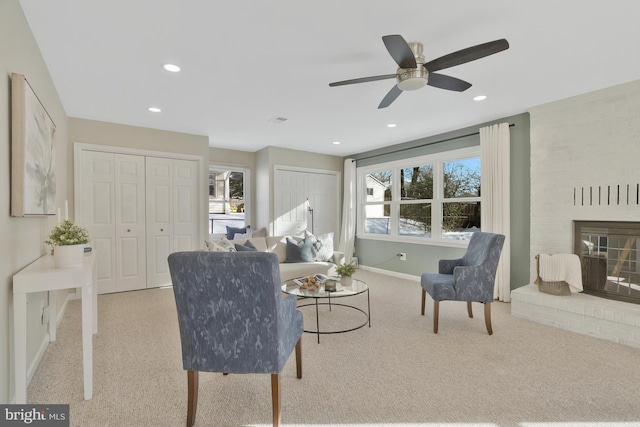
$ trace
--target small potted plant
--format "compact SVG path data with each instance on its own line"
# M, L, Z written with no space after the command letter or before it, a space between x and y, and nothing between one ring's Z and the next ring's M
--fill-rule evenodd
M341 264L336 267L336 272L341 278L340 282L345 286L350 286L352 282L351 276L358 270L358 267L353 261L349 263L345 263Z
M57 224L50 233L45 243L54 246L54 252L53 250L55 264L57 268L68 268L81 266L85 245L90 242L89 234L86 228L76 225L70 220L66 220Z

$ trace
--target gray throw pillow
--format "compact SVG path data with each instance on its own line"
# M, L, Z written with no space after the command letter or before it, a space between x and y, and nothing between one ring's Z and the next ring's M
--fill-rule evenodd
M236 233L237 234L245 234L250 230L250 226L249 225L242 228L241 228L226 226L226 238L229 240L233 240Z
M257 251L257 249L248 239L244 245L238 244L236 242L235 247L237 252L252 251Z
M286 261L284 261L288 263L305 262L314 262L314 256L312 251L312 247L313 241L310 237L298 242L288 237L286 239L287 244L286 251Z

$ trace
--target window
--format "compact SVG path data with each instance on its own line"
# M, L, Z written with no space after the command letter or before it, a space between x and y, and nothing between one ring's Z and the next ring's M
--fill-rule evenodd
M226 226L241 227L245 227L246 223L248 185L248 171L241 169L231 169L211 166L209 172L209 234L222 234L226 233Z
M444 199L442 207L442 238L447 239L463 239L468 240L472 231L480 229L480 157L459 160L443 163L443 181Z
M360 199L358 233L363 237L377 238L381 239L432 242L439 241L468 240L472 232L480 229L480 207L481 203L480 180L480 150L478 146L466 149L453 151L361 168L358 174L360 193L364 195Z

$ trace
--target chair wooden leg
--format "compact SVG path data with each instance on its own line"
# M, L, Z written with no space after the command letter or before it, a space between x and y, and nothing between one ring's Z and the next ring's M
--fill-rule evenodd
M297 378L300 379L302 378L302 353L301 346L302 338L300 337L295 347L296 367Z
M198 381L199 375L198 371L187 370L188 382L188 407L186 427L192 427L194 424L196 415L198 395Z
M472 306L472 302L471 301L467 301L467 308L468 314L470 318L473 318Z
M493 331L492 332L491 317L491 302L485 302L484 305L485 324L489 335L492 335Z
M281 409L280 386L280 378L279 374L271 374L272 397L273 419L273 427L279 427L281 420Z
M438 327L439 307L439 302L438 300L434 300L434 315L433 313L434 319L433 324L434 328L434 332L436 335L438 331Z
M426 290L422 289L421 307L421 313L424 317L425 313L425 304L426 294Z

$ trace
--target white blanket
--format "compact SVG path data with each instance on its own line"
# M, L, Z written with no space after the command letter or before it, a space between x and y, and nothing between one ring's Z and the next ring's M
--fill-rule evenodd
M572 293L583 292L581 264L579 257L574 254L556 254L552 255L546 254L539 254L539 266L541 279L547 282L552 282L565 281L569 286Z

